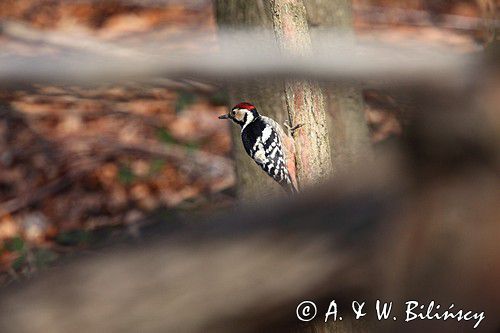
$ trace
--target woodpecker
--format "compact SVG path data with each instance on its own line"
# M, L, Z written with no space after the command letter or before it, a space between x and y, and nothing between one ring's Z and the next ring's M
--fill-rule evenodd
M297 193L295 170L295 154L293 140L283 129L277 122L270 118L259 114L255 106L246 102L242 102L233 107L229 113L219 116L219 119L229 119L241 126L241 136L244 148L247 153L262 169L285 189L289 193Z

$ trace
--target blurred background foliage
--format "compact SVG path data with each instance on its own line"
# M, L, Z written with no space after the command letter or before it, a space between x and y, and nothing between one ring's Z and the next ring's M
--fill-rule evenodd
M141 226L156 221L151 216L167 216L170 211L209 211L234 204L234 175L232 171L230 135L228 128L217 121L217 115L226 112L227 93L215 86L185 82L171 82L166 85L104 85L92 88L76 87L36 86L31 89L0 91L0 286L22 276L28 276L51 263L62 255L87 248L93 243L96 230L106 231L106 238L124 234L135 237ZM200 46L183 39L183 34L198 32L209 33L216 44L216 25L211 1L169 1L159 4L135 1L2 0L0 4L0 21L20 21L43 31L85 32L103 40L125 40L131 43L153 33L163 40L177 41L178 47L197 51ZM383 38L393 41L412 39L448 46L457 52L474 52L491 38L491 31L481 25L482 17L488 17L489 2L429 0L354 0L354 27L360 37L372 37L383 31ZM370 126L372 142L376 143L402 133L401 108L393 97L377 91L365 90L365 119ZM41 45L27 45L0 33L0 46L15 52L32 54ZM190 162L192 156L217 156L218 165L208 161L205 167ZM168 223L168 218L161 218L162 223Z

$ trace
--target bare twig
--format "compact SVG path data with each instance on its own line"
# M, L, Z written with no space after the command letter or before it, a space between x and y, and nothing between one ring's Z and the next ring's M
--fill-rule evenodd
M84 168L74 168L67 174L61 177L51 181L47 184L31 191L29 193L25 193L20 196L6 201L0 204L0 216L13 213L21 209L37 203L51 195L53 195L63 190L80 178L86 174L94 170L97 164L89 165Z
M152 142L136 143L124 143L110 138L101 137L97 138L76 138L63 141L67 142L71 142L70 140L86 141L92 145L102 148L110 154L125 153L165 159L181 165L188 165L193 166L205 175L222 176L232 174L233 163L230 159L212 154L199 150L191 150L178 144L164 143L160 144Z
M48 196L56 193L62 190L71 184L70 180L66 176L55 180L44 186L30 193L26 193L19 197L14 198L0 204L0 215L4 215L13 213L23 208L31 205L39 201Z

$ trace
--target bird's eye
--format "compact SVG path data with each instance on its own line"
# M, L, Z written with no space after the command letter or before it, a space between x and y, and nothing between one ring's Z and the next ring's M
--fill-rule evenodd
M232 116L236 115L236 111L234 110L232 110L231 113L231 115L234 115Z

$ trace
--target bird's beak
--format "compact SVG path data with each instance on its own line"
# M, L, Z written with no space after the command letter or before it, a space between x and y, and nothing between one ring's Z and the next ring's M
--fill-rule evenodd
M229 115L227 114L225 114L218 117L220 119L229 119Z

